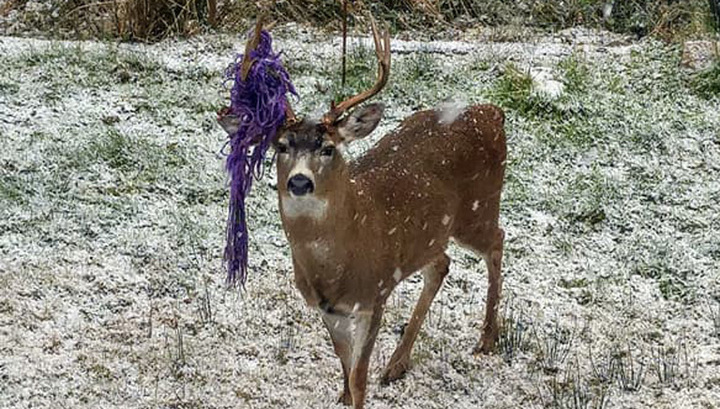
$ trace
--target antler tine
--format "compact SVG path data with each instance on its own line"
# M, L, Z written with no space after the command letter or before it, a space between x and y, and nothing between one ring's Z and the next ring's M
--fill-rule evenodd
M286 106L285 110L286 124L292 124L297 122L298 121L292 108L289 100L286 100Z
M323 121L326 125L330 125L336 121L345 112L351 108L365 101L380 92L387 83L389 77L390 67L390 38L389 29L386 24L383 34L379 33L374 19L371 14L370 18L376 55L378 59L378 70L376 83L369 89L355 96L351 97L331 108L331 110L323 116Z
M244 82L246 80L250 70L255 60L251 59L250 55L251 51L255 50L259 43L261 38L261 33L265 18L265 15L261 15L257 20L253 35L246 44L245 51L241 65L241 78Z
M255 26L253 35L246 44L245 51L241 64L241 80L245 82L252 66L256 60L250 57L251 52L256 49L260 42L261 38L261 33L267 16L263 13L258 19ZM297 120L289 101L286 101L286 106L285 113L287 122L291 123ZM267 30L269 30L275 23L268 24Z

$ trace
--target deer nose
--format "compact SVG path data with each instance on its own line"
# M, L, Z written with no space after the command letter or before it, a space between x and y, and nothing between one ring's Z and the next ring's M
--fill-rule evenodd
M312 193L314 189L313 182L306 176L301 174L297 174L289 179L288 184L288 190L292 192L295 196L302 196L309 193Z

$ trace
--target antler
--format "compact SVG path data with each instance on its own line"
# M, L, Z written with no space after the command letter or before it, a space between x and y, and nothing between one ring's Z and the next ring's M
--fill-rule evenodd
M246 44L245 51L241 64L241 80L245 82L252 66L257 60L250 57L251 52L256 49L260 42L262 29L266 18L265 13L258 18L252 37L251 37ZM287 123L292 123L297 120L289 101L290 100L286 100L286 107L285 111Z
M265 15L261 15L258 19L254 30L253 35L246 44L245 51L241 64L241 77L242 81L246 80L250 70L252 66L256 60L250 57L251 52L256 49L260 42L261 38L261 33L265 18Z
M382 35L378 33L377 27L374 18L370 16L376 55L378 59L378 69L377 80L373 87L355 96L349 98L337 105L333 104L330 111L324 115L322 120L324 124L329 125L334 123L349 109L365 101L380 92L384 87L388 81L390 69L390 41L389 30L386 26Z

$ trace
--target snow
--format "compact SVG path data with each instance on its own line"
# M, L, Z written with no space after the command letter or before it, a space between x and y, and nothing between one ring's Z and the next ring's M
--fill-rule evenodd
M227 290L221 262L227 199L221 151L226 135L214 122L214 112L226 98L220 75L242 44L228 37L206 37L147 46L93 42L66 42L0 37L0 266L0 407L201 407L304 408L335 407L342 374L319 313L307 307L294 285L290 252L280 225L273 169L255 187L250 200L250 272L246 290ZM383 388L377 383L423 286L418 274L402 282L389 297L384 323L373 353L367 408L467 408L540 407L552 401L551 374L539 367L553 342L564 346L562 333L574 333L567 359L558 363L557 381L579 374L574 384L593 388L594 367L627 349L648 370L638 392L608 384L608 407L712 407L720 402L718 304L720 297L720 140L717 101L701 101L671 77L674 50L651 41L613 45L604 35L577 30L522 43L392 41L398 84L413 55L431 53L445 71L442 76L388 89L379 97L386 105L386 118L371 137L348 146L348 155L355 158L411 112L460 95L470 103L490 101L499 66L509 61L546 70L562 82L558 61L580 52L591 68L585 95L566 90L553 102L566 121L527 117L506 108L509 160L501 214L506 233L502 311L508 311L535 331L510 360L503 353L478 357L470 353L480 336L487 283L484 263L469 251L451 246L452 265L418 338L407 377ZM303 98L297 104L297 113L327 108L330 93L318 91L337 71L314 66L319 61L338 61L338 39L291 27L278 29L276 49L285 49L293 78ZM677 378L665 385L652 369L659 351L677 350Z

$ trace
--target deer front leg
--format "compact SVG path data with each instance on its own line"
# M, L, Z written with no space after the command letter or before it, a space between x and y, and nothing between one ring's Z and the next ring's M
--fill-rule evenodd
M403 334L401 341L394 352L382 377L382 383L387 384L402 377L406 372L409 367L412 348L429 309L449 270L450 258L444 254L442 256L431 263L423 269L424 283L423 289L419 299L415 307L411 318Z
M338 399L338 403L348 406L352 405L352 398L349 387L349 370L351 349L352 347L350 338L347 329L348 325L347 318L335 314L323 313L323 321L330 335L336 355L340 358L343 374L343 389Z
M377 305L371 313L367 312L358 314L353 318L352 331L352 339L351 366L349 380L349 385L354 409L363 409L365 405L368 369L370 359L380 325L384 308L382 305Z

